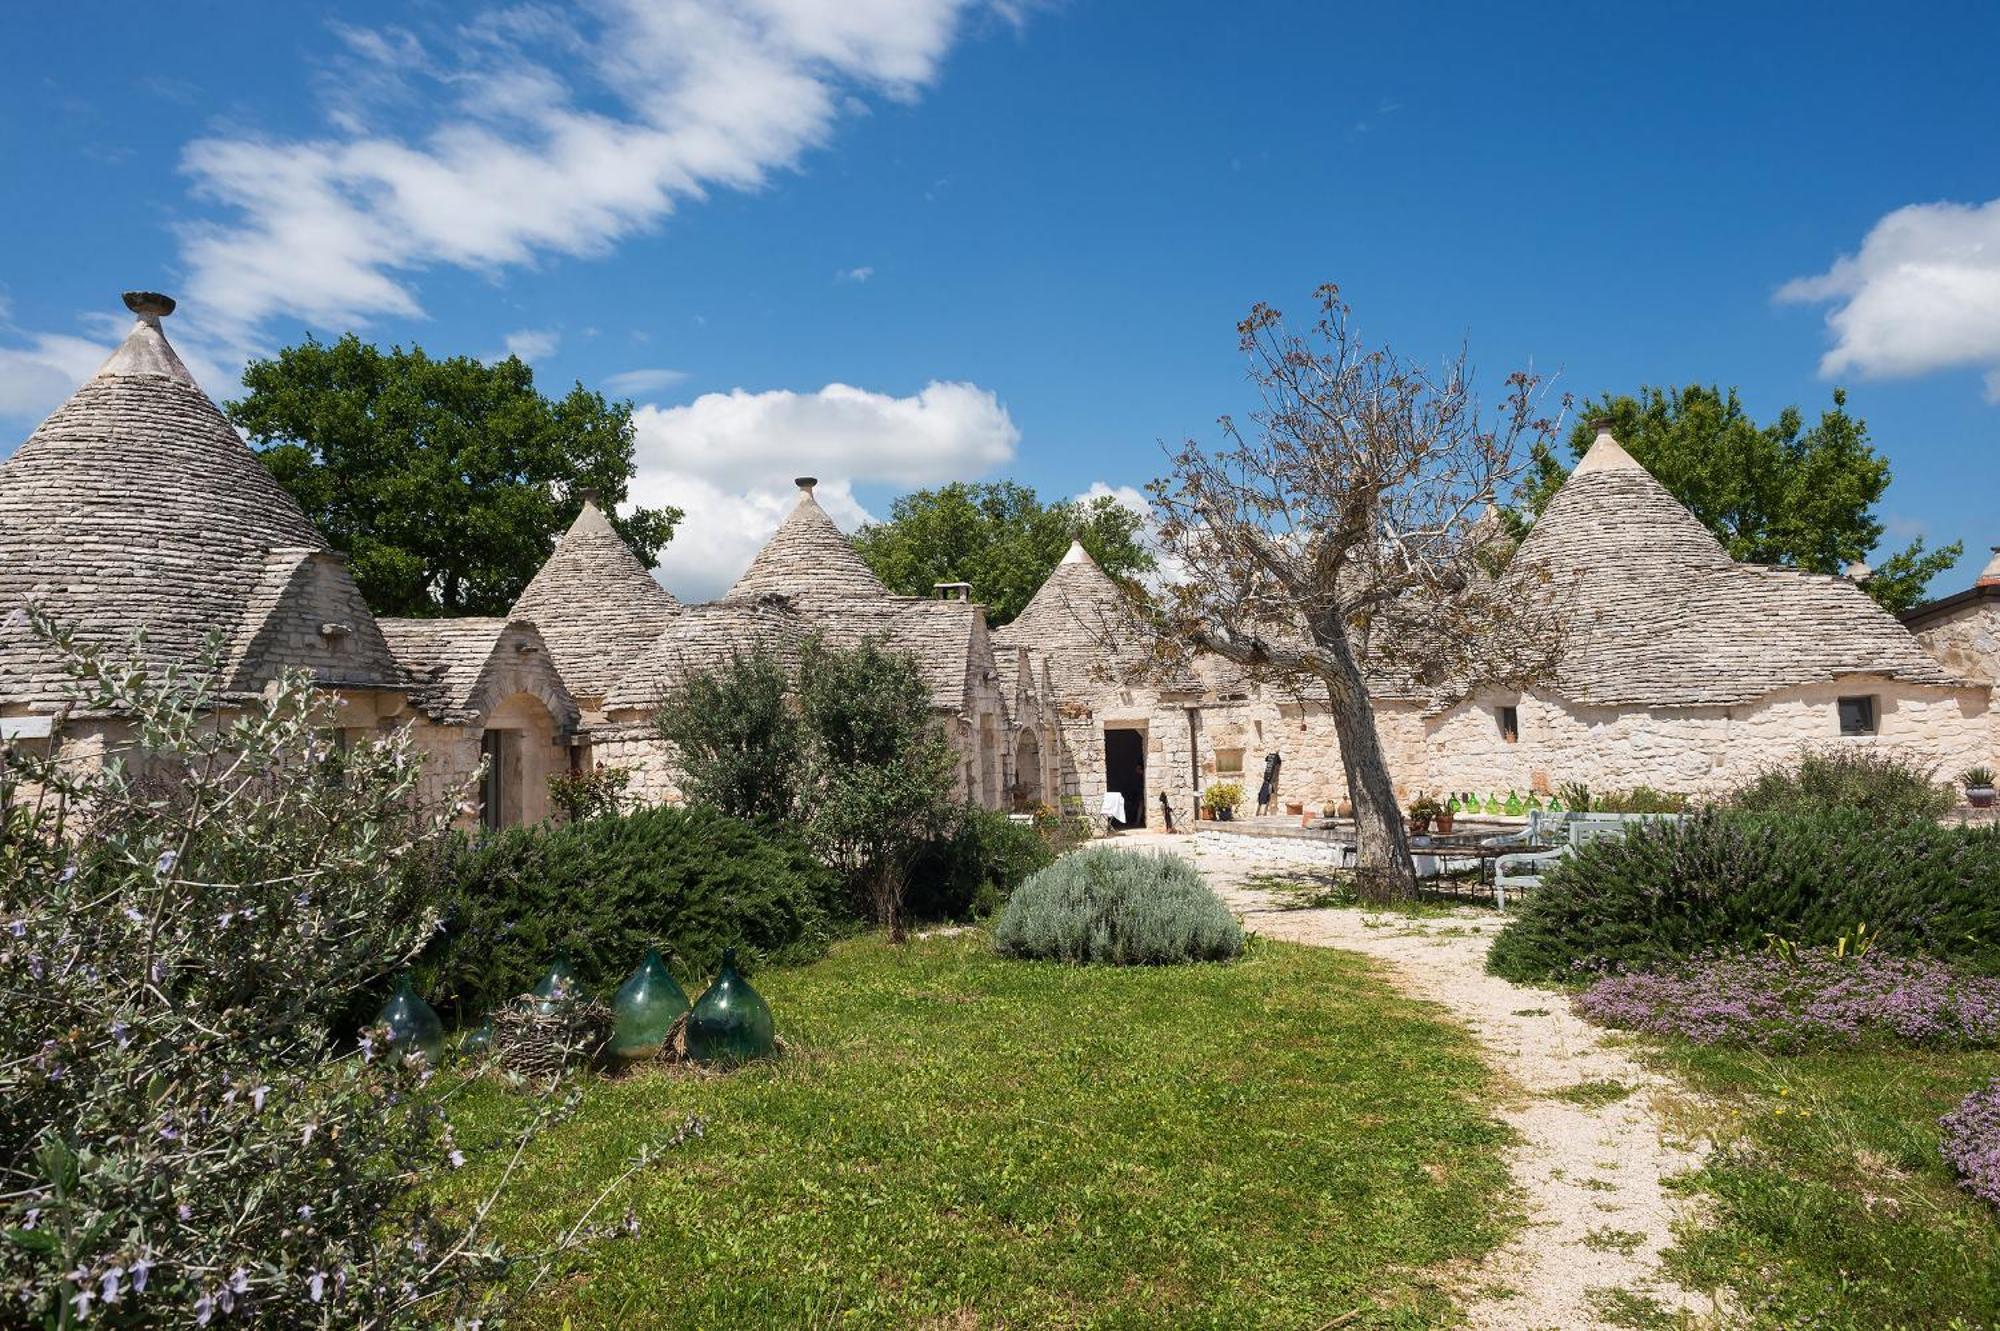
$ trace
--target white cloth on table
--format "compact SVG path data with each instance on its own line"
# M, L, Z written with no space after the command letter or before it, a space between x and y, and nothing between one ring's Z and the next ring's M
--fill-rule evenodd
M1124 795L1117 791L1108 791L1102 796L1101 807L1101 815L1122 824L1128 821Z

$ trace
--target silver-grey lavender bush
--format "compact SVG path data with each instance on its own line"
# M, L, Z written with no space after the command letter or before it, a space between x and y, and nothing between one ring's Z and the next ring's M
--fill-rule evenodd
M461 1159L420 1060L385 1059L374 1035L343 1051L338 1025L433 932L436 910L398 864L440 834L442 816L416 807L417 760L402 737L334 746L335 705L299 675L232 710L217 710L212 670L175 671L77 648L57 628L39 624L70 653L82 710L128 718L135 754L97 765L16 752L0 762L0 1266L0 1324L12 1326L433 1326L474 1318L485 1305L504 1260L473 1231L428 1207L416 1189Z
M2000 1207L2000 1079L1995 1079L1986 1087L1969 1095L1956 1109L1941 1118L1940 1125L1944 1132L1941 1151L1946 1161L1959 1175L1963 1184L1970 1192L1996 1207Z
M1946 1048L1978 1047L2000 1042L2000 979L1971 974L1934 959L1871 952L1840 955L1833 948L1794 952L1710 954L1669 969L1610 976L1596 981L1574 999L1577 1013L1601 1024L1715 1044L1743 1045L1783 1052L1880 1041Z
M1231 959L1241 953L1245 941L1240 925L1191 864L1178 856L1145 854L1104 846L1072 852L1027 878L1009 899L996 930L996 947L1002 955L1079 963L1160 964Z

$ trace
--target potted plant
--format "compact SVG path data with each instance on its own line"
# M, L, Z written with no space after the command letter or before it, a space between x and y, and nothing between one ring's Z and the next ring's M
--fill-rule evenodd
M1433 830L1440 835L1448 835L1452 833L1455 825L1456 810L1448 803L1438 804L1438 810L1432 821Z
M1233 821L1233 811L1243 800L1243 788L1235 783L1217 783L1209 786L1203 793L1202 806L1213 820Z
M1968 801L1973 808L1984 809L1993 807L1996 799L1995 775L1992 769L1982 766L1975 766L1962 774L1960 779Z
M1443 813L1443 808L1436 800L1426 795L1421 795L1408 807L1407 814L1412 832L1420 835L1429 833L1433 823L1439 815Z

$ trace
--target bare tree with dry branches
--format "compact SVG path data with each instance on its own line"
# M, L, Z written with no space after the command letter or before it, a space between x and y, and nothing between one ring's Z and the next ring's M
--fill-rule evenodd
M1524 687L1554 663L1561 619L1555 590L1539 571L1512 565L1496 506L1507 501L1535 443L1554 440L1567 399L1544 417L1545 385L1531 373L1513 373L1495 410L1481 406L1464 349L1433 370L1359 339L1336 286L1317 290L1318 316L1307 334L1288 330L1278 311L1260 302L1237 327L1261 403L1246 428L1223 416L1224 445L1212 451L1191 440L1172 456L1172 473L1149 487L1159 513L1163 562L1182 571L1153 609L1161 661L1192 652L1211 651L1299 698L1324 702L1335 726L1356 822L1358 874L1364 894L1380 900L1412 895L1416 884L1410 846L1378 733L1370 691L1443 700L1488 684Z

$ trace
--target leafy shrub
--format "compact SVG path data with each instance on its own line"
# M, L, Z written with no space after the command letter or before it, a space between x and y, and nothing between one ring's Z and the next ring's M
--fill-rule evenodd
M768 653L735 654L711 670L691 674L661 697L655 723L658 734L674 751L681 792L690 801L742 819L773 825L793 822L800 814L805 784L806 736L791 698L793 683L783 663Z
M1752 1046L1782 1053L1880 1040L1931 1047L1954 1048L1987 1046L2000 1039L2000 979L1970 975L1934 959L1892 956L1876 951L1847 956L1828 948L1800 951L1778 949L1759 954L1713 954L1665 971L1603 977L1575 998L1578 1014L1604 1025L1690 1039L1698 1043Z
M913 919L967 919L997 911L1024 879L1049 864L1057 854L1049 835L1041 825L1022 825L1000 812L967 808L950 835L926 843L911 865L905 911Z
M1921 767L1893 753L1845 749L1805 754L1793 768L1769 768L1728 798L1727 805L1746 812L1788 815L1809 815L1828 810L1851 810L1881 824L1940 819L1954 807L1957 799L1949 787L1939 782L1935 770Z
M473 1232L422 1200L453 1152L437 1096L414 1094L429 1072L410 1061L342 1054L338 1015L365 998L431 934L438 912L423 883L396 870L442 834L442 824L414 807L419 763L404 737L334 746L332 703L296 674L233 714L216 711L217 650L194 672L82 652L38 616L36 626L66 653L83 707L127 718L137 745L103 766L0 751L0 1231L0 1294L7 1326L415 1326L449 1322L479 1310L504 1264Z
M548 778L550 801L567 821L574 822L619 813L625 802L625 791L633 775L630 769L606 766L578 772L562 772Z
M1976 1196L2000 1208L2000 1079L1996 1079L1985 1088L1970 1094L1960 1106L1939 1121L1944 1133L1941 1151L1947 1163L1960 1175L1963 1185Z
M1643 785L1628 792L1592 790L1581 782L1569 782L1559 787L1558 796L1565 809L1577 812L1627 813L1683 813L1690 807L1690 798L1683 794L1659 791Z
M1159 964L1228 959L1241 953L1245 939L1238 923L1191 863L1176 856L1147 854L1097 846L1069 854L1028 878L1012 895L996 929L996 947L1002 955L1080 963Z
M746 960L790 964L821 956L837 923L841 892L838 879L795 838L704 808L659 807L557 827L518 828L474 839L459 833L420 867L446 903L445 930L423 959L429 988L439 1008L468 1019L531 987L556 954L567 954L581 984L601 996L620 984L650 945L658 945L684 982L713 970L724 948L737 947Z
M1520 980L1571 978L1594 972L1650 969L1711 950L1754 950L1773 934L1804 946L1830 946L1860 923L1879 936L1884 950L1951 958L1982 972L2000 971L2000 829L1943 826L1929 820L1885 826L1855 809L1833 809L1786 817L1751 817L1708 811L1686 819L1635 826L1624 838L1594 841L1557 865L1494 945L1488 964L1496 973Z
M1231 782L1218 782L1208 786L1202 793L1202 807L1213 813L1218 813L1224 810L1232 810L1242 804L1244 797L1244 790L1240 784Z

